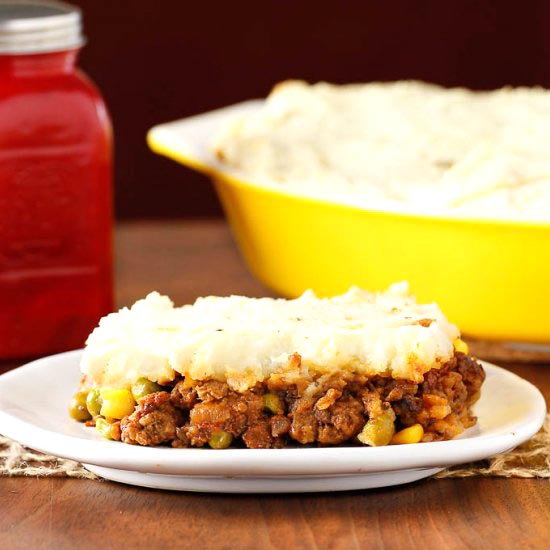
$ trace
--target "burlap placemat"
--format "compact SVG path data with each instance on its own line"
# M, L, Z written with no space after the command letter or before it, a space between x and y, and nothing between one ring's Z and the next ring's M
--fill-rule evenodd
M29 449L14 441L6 437L0 435L0 476L26 476L49 477L68 477L88 479L101 479L86 469L77 462L48 455Z
M502 454L486 460L459 466L445 470L434 476L438 478L484 476L531 478L545 478L550 479L550 413L542 429L530 440L510 452ZM68 477L99 480L100 478L76 462L47 455L31 450L5 437L0 436L0 476L7 476Z
M461 465L447 469L434 476L438 478L482 476L533 478L543 478L550 479L550 412L546 417L543 427L533 438L509 452L497 455L491 458L477 462Z

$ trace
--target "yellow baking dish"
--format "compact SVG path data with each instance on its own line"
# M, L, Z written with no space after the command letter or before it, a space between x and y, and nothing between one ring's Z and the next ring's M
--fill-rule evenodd
M383 289L393 282L406 280L410 282L412 292L422 301L436 301L451 320L459 325L465 334L479 338L544 343L550 343L550 224L433 216L371 210L302 196L240 180L226 172L209 150L214 133L226 117L259 107L261 101L250 101L202 115L154 127L148 134L148 143L154 151L208 175L212 178L240 248L252 272L268 287L285 296L295 297L309 287L324 296L342 293L351 285L372 289Z

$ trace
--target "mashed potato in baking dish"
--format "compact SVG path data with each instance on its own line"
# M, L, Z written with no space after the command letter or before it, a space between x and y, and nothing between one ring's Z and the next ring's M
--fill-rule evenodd
M492 218L550 220L550 91L539 88L508 88L487 92L475 92L461 88L448 89L416 81L341 85L322 83L311 85L301 81L289 81L276 86L260 109L236 117L222 128L213 145L214 151L231 172L247 181L304 195L373 208L421 211L434 214L450 213Z
M82 362L82 371L99 386L126 387L142 376L156 382L171 381L177 372L194 380L215 379L224 381L240 392L286 367L291 354L300 353L303 369L330 373L342 369L370 375L382 375L421 382L424 373L450 359L454 355L453 340L459 336L458 328L449 323L436 304L418 304L408 293L408 286L401 282L380 293L373 293L355 288L343 295L332 298L318 298L311 290L294 300L264 298L258 299L239 296L199 298L193 305L175 307L169 298L154 292L132 306L104 317L88 339Z

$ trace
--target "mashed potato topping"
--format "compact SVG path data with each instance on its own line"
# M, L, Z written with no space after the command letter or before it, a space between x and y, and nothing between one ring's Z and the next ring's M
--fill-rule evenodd
M283 189L289 192L372 208L411 210L435 214L450 213L487 218L550 220L550 91L537 88L509 88L488 92L474 92L460 88L449 89L414 81L336 86L325 83L310 85L300 81L290 81L277 86L260 109L234 118L222 129L213 146L222 163L233 173L250 182Z
M352 287L346 294L332 298L318 298L311 290L294 300L264 298L258 299L239 296L199 298L193 305L175 307L169 298L154 292L132 306L106 316L88 338L81 365L90 382L105 387L125 387L143 376L162 383L172 380L177 372L196 380L215 379L225 381L236 390L243 391L273 374L289 369L289 357L296 352L302 356L302 369L324 372L346 369L369 375L378 374L419 381L428 370L438 367L454 355L453 340L459 336L458 328L449 323L436 304L418 304L408 293L408 284L399 283L380 293L372 293Z

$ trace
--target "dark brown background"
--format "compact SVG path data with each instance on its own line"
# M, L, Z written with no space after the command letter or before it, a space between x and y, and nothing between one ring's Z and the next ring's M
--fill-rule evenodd
M89 42L82 54L81 65L92 77L105 95L114 121L116 145L116 205L118 217L219 216L220 207L209 183L204 178L148 151L144 136L150 126L267 93L274 82L289 78L341 82L417 78L448 85L463 85L475 88L490 88L508 85L550 85L550 1L432 0L390 1L357 0L351 1L261 0L250 2L163 0L72 0L84 10L86 32Z

